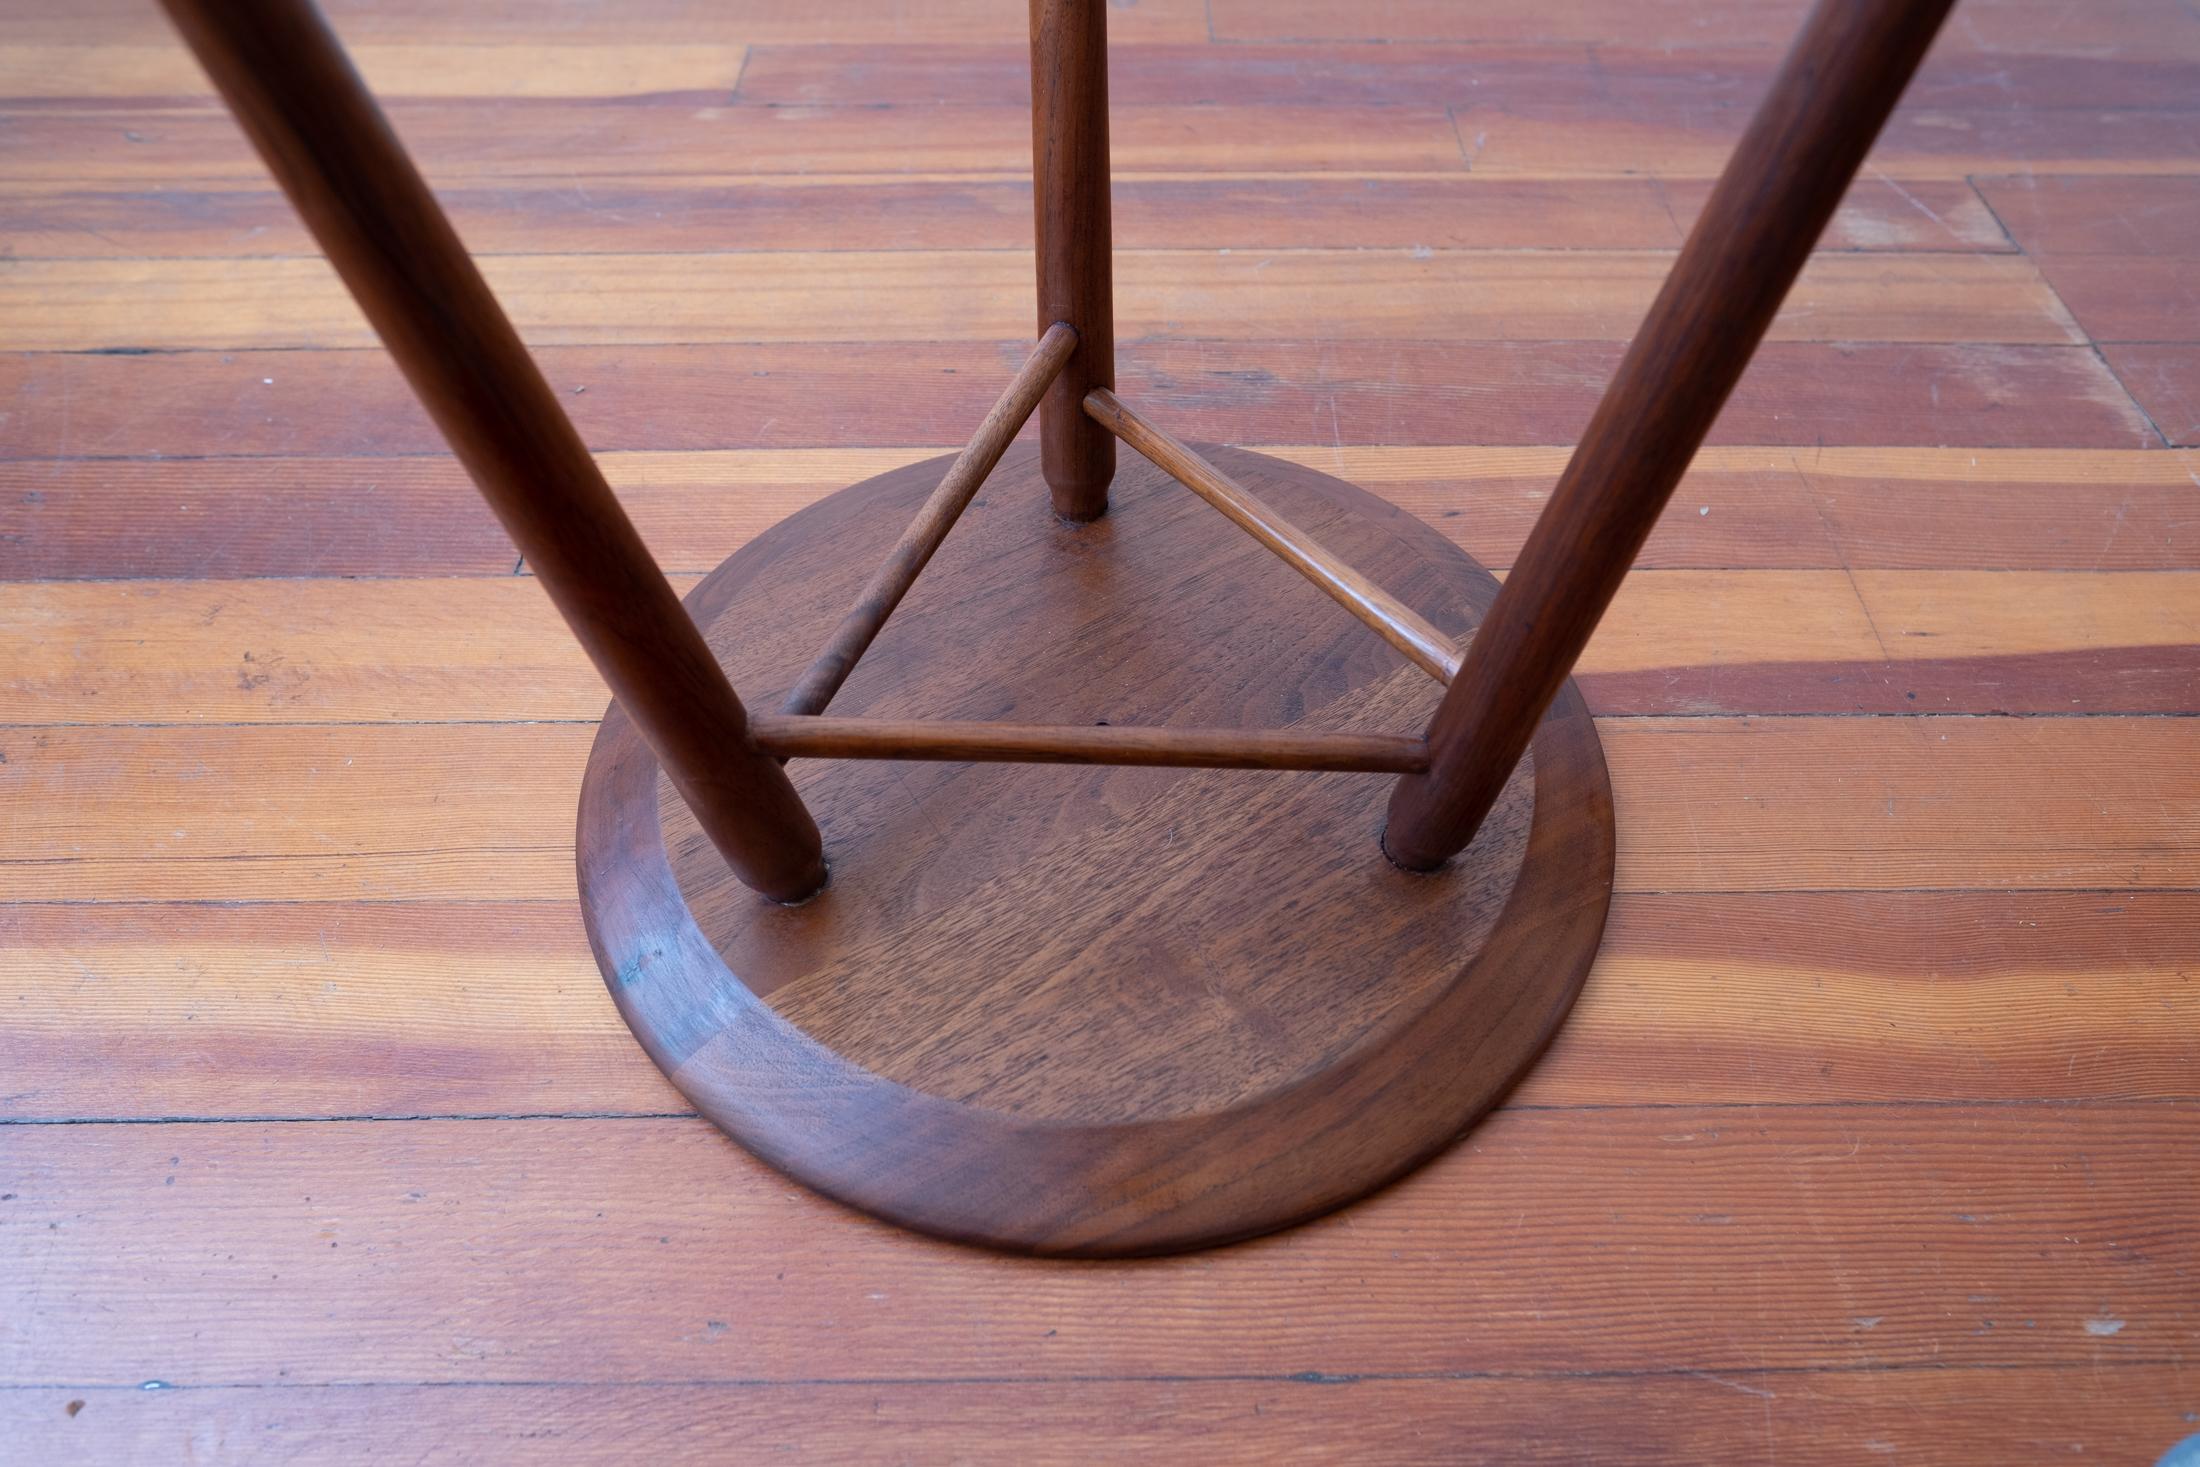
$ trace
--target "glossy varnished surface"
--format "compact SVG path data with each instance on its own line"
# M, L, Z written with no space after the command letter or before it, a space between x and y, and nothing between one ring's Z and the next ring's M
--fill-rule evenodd
M1548 1055L1463 1145L1336 1216L1229 1250L1121 1265L1032 1262L924 1240L793 1186L696 1116L637 1047L599 978L574 899L573 814L604 688L154 7L136 0L22 1L0 31L0 624L0 1195L0 1453L32 1461L571 1462L851 1459L1361 1461L2149 1461L2193 1431L2200 1075L2200 699L2200 389L2191 312L2200 23L2181 0L1963 0L1583 659L1620 815L1615 899L1595 972ZM843 486L961 446L1032 345L1029 46L1016 0L332 2L331 13L621 498L682 591L759 533ZM1364 484L1504 575L1802 12L1793 0L1424 4L1143 0L1110 9L1120 394L1185 439L1241 444Z
M1570 1007L1602 930L1612 856L1609 791L1593 729L1571 696L1514 782L1488 837L1434 877L1397 871L1376 845L1389 779L1376 775L798 761L790 770L825 831L835 880L818 899L793 910L758 900L731 877L615 711L594 751L579 824L583 906L613 997L651 1054L708 1116L795 1176L886 1217L954 1237L1049 1253L1145 1253L1253 1234L1345 1202L1442 1145L1514 1081ZM1415 728L1436 700L1434 684L1157 468L1127 463L1104 521L1072 528L1049 510L1034 454L1006 460L841 695L851 714L1331 729ZM787 676L948 465L934 459L849 489L767 531L696 588L689 605L734 678L768 689ZM1302 467L1213 449L1219 467L1460 635L1495 593L1493 580L1435 533L1372 497Z

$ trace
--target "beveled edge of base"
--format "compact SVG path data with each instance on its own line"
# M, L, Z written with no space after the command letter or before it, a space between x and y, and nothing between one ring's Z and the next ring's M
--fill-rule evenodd
M797 1181L884 1220L953 1241L1048 1256L1125 1257L1231 1243L1316 1217L1394 1180L1437 1153L1499 1101L1538 1058L1569 1012L1595 957L1608 911L1615 851L1611 790L1600 743L1580 692L1568 681L1534 738L1534 810L1524 859L1509 899L1482 947L1419 1016L1298 1081L1218 1112L1105 1126L1023 1118L918 1092L851 1063L786 1021L728 970L689 912L665 850L657 803L657 765L620 708L610 707L591 752L579 806L576 851L584 924L612 997L646 1051L698 1110L752 1152ZM1391 513L1399 511L1317 471L1271 460Z

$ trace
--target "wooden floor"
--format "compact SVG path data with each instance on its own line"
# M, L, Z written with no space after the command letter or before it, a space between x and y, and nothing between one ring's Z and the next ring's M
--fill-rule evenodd
M1422 1174L1318 1226L1215 1254L1130 1266L1039 1265L918 1241L805 1194L692 1118L619 1025L574 907L573 803L603 691L148 0L10 0L0 30L0 1217L0 1453L9 1462L1433 1460L2147 1462L2200 1428L2200 16L2190 0L1965 0L1583 663L1618 795L1621 893L1575 1022L1506 1110ZM346 0L333 14L645 531L683 585L766 525L841 484L959 443L1022 355L1031 327L1023 7L1012 0ZM1801 13L1797 0L1120 0L1112 7L1122 387L1176 433L1254 446L1358 480L1505 566Z

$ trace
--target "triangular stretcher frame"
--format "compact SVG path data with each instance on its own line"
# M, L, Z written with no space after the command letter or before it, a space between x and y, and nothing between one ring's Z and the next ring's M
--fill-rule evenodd
M1067 323L1050 327L862 591L827 643L783 701L778 715L752 714L748 727L758 749L775 757L899 758L1418 773L1428 768L1428 749L1424 735L1089 725L1020 725L952 720L891 721L827 716L824 711L944 540L1074 351L1078 335ZM1447 683L1460 667L1462 652L1442 631L1358 572L1185 444L1144 419L1105 388L1095 388L1082 401L1085 413L1215 508L1363 622L1440 683Z

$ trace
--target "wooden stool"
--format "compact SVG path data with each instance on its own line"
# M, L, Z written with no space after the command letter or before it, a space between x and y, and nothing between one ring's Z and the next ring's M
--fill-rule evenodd
M1612 885L1614 813L1598 737L1569 672L1953 0L1821 0L1730 163L1504 585L1431 529L1342 482L1271 457L1183 444L1114 394L1104 2L1031 0L1039 342L964 451L849 487L754 539L679 603L345 56L308 0L163 1L614 693L587 770L577 834L582 908L610 993L650 1056L707 1117L786 1173L879 1216L952 1238L1050 1254L1130 1254L1216 1243L1287 1225L1361 1196L1444 1147L1517 1081L1565 1018L1597 950ZM772 714L746 712L732 685L789 689ZM1270 562L1269 552L1378 634L1385 648ZM1036 409L1038 452L1010 446Z

